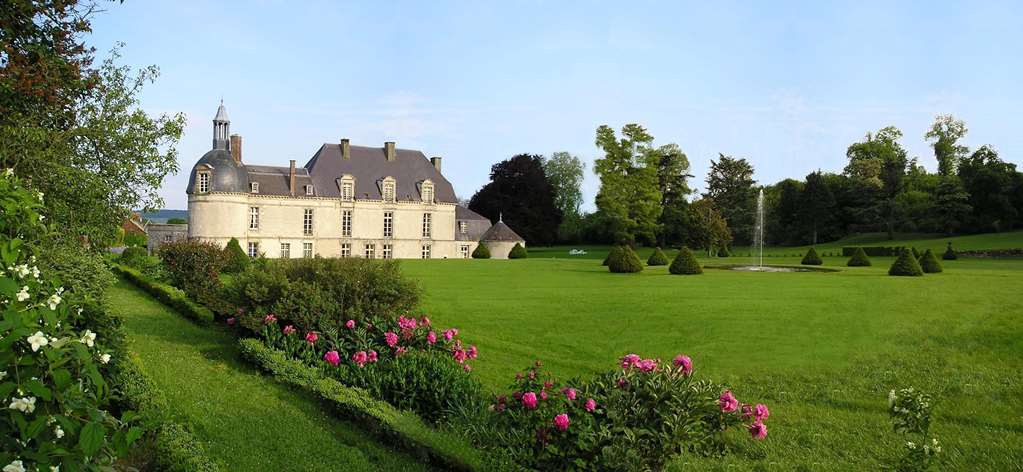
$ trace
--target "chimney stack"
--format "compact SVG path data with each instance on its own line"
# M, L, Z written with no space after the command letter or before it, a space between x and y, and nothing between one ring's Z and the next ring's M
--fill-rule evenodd
M296 160L290 160L289 188L292 196L296 195L295 194L296 178Z
M395 142L391 141L387 141L384 147L387 161L395 161L396 157Z
M236 164L242 164L242 137L237 134L231 134L230 137L230 144L229 144L231 155Z
M342 157L343 160L350 160L351 156L350 147L350 142L348 138L342 138L340 141L340 145Z
M433 165L438 172L442 172L441 171L442 158L438 156L439 157L432 157L430 160Z

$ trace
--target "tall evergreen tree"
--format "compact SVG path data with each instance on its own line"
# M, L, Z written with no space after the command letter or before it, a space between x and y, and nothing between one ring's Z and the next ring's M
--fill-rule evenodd
M693 192L688 183L690 164L688 158L681 150L677 144L668 144L653 150L657 164L658 185L661 195L661 202L662 212L659 220L658 243L662 246L667 246L681 242L685 236L687 197Z
M606 125L599 126L596 135L596 145L604 151L605 155L595 161L594 170L602 182L596 198L597 206L610 226L616 242L629 245L639 239L649 242L654 241L658 220L661 214L661 196L658 186L657 163L653 161L654 153L649 152L654 138L639 124L627 124L621 130L622 138L616 137L614 130Z
M972 211L972 207L969 203L971 197L963 185L961 179L955 175L942 176L933 194L934 203L935 220L941 223L946 235L952 235L962 226Z
M754 217L756 192L754 186L756 182L753 178L754 169L746 159L733 157L719 154L719 159L710 163L710 170L707 177L707 190L704 196L713 200L716 207L727 222L732 234L732 239L742 245L751 242Z
M499 216L531 245L550 245L556 241L558 227L561 221L561 211L555 206L554 191L544 172L542 156L526 154L520 154L493 165L491 171L491 181L474 194L469 204L470 209L496 222Z
M715 248L727 247L732 241L732 234L728 226L727 222L717 209L713 200L706 198L695 201L687 207L689 224L687 231L686 244L691 247L704 249L708 251L708 255L713 255Z
M959 168L959 176L969 196L969 203L973 210L970 219L970 227L976 231L998 231L1011 229L1020 215L1012 200L1017 174L1015 165L1002 161L998 154L992 147L985 145L978 149L962 162Z
M811 231L811 244L815 246L818 242L818 231L826 226L833 218L832 214L835 203L834 197L824 180L820 171L807 175L805 185L800 200L800 215L804 226Z

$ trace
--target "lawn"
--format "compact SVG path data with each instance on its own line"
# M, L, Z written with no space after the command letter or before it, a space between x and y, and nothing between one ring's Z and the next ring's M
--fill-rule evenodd
M538 358L562 378L613 368L621 355L632 352L666 359L681 351L693 357L699 375L730 384L740 400L768 402L772 411L768 441L755 444L736 437L736 453L724 461L681 458L672 467L722 467L823 470L878 469L897 456L906 439L892 432L886 410L888 389L915 386L934 394L937 400L931 433L944 443L942 470L1005 470L1023 462L1023 386L1023 300L1023 259L964 259L946 263L946 272L918 278L886 277L891 258L874 258L871 268L846 268L844 257L825 257L825 265L843 270L829 273L755 273L710 269L702 276L671 276L663 266L635 274L611 274L599 264L607 248L590 248L587 256L568 256L568 248L531 249L531 259L514 261L440 260L402 262L404 272L420 281L425 290L423 308L439 326L455 326L481 350L475 371L494 392L505 388L516 372ZM975 236L953 240L958 248L1022 247L1023 232L1009 235ZM793 255L766 259L772 264L799 264L798 249L782 248L769 253ZM942 249L948 239L909 239L898 243ZM703 259L704 263L749 262L751 258ZM836 252L843 242L829 246Z
M271 378L262 376L238 357L235 336L219 326L204 328L192 323L123 280L109 291L111 310L123 319L132 351L138 354L146 371L165 394L178 421L191 426L198 440L205 444L211 455L225 465L225 470L312 470L328 471L423 470L427 468L409 457L374 441L370 435L355 425L337 420L317 401L310 396L277 383Z

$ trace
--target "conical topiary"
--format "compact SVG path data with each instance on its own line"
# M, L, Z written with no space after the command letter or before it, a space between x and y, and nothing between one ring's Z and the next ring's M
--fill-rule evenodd
M722 246L719 250L717 254L718 257L730 257L731 253L730 252L726 246Z
M668 265L669 262L666 256L663 252L660 247L656 247L654 251L648 259L646 264L649 266L659 266Z
M952 247L952 243L949 242L946 250L943 254L942 259L945 260L956 260L958 256L956 252Z
M939 273L943 271L943 269L939 261L931 249L927 249L919 260L920 266L924 273Z
M691 275L702 274L703 270L692 251L683 246L672 262L669 268L669 273L677 275Z
M847 263L847 266L852 267L862 267L871 266L872 264L866 253L862 247L857 247L854 253Z
M473 252L471 256L475 259L490 259L491 255L490 251L487 245L481 242L480 242L477 247Z
M919 260L922 254L914 247L911 248L911 249L913 257Z
M608 266L611 258L611 256L618 247L617 244L616 246L612 246L605 258L602 262L602 266Z
M801 261L801 265L821 265L824 263L813 246L806 253Z
M900 254L889 269L889 275L896 276L923 276L923 271L919 263L915 257L913 257L912 251L908 248L903 248Z
M622 245L613 250L609 257L608 266L611 273L635 273L643 270L642 264L638 257L629 245Z
M223 270L226 273L239 273L245 270L250 263L250 259L246 253L241 247L239 241L235 238L231 238L224 249L225 264Z
M510 251L508 255L508 259L522 259L527 258L528 254L526 250L520 243L516 243Z

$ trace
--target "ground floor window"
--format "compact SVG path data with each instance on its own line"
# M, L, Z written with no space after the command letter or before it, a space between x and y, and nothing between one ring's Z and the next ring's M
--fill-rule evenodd
M470 256L469 245L460 245L460 254L462 258L468 259Z
M280 248L280 258L282 258L286 259L291 257L290 254L290 243L281 243Z
M383 244L382 247L382 258L385 259L389 259L393 258L393 254L392 245L390 244Z
M367 259L374 259L375 257L375 244L366 244L365 246L364 253L364 257Z
M303 245L303 257L308 258L312 258L313 256L313 243L309 242L304 242Z
M342 243L341 246L340 257L345 258L347 258L351 256L351 244L349 243Z
M258 257L259 253L259 247L258 242L248 242L247 249L247 253L249 257L254 258Z
M424 259L430 259L431 257L431 252L432 248L430 244L426 244L421 246L421 258Z

